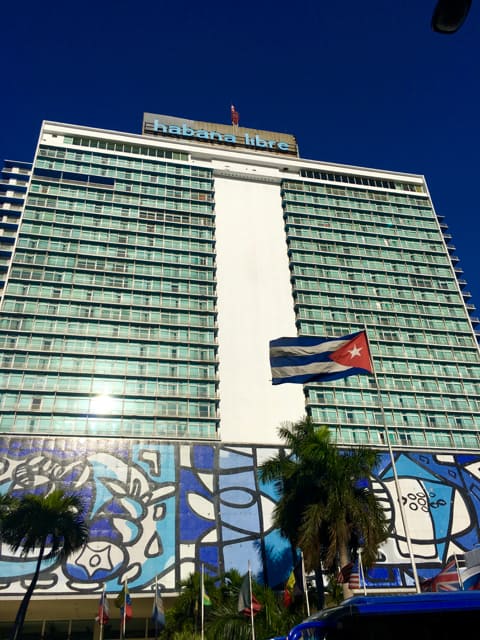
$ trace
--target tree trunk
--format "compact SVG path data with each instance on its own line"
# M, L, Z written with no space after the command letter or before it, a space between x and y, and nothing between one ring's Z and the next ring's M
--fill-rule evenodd
M316 568L314 572L315 576L317 601L316 603L319 611L323 609L325 605L325 589L322 566Z
M10 637L10 640L18 640L21 636L27 611L29 603L37 583L40 571L41 563L43 559L46 541L43 541L40 549L36 567L32 580L23 598L18 610Z
M346 545L342 544L339 549L339 560L341 569L347 565L351 561ZM354 595L352 590L350 589L348 581L342 584L343 595L344 599L350 598Z

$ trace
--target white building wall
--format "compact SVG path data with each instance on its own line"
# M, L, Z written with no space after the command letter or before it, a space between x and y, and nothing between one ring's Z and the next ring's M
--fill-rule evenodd
M217 176L215 183L218 299L218 321L220 396L220 438L226 442L241 442L278 443L277 429L284 421L297 421L306 412L302 385L272 385L269 361L269 340L282 336L295 336L296 331L281 202L280 187L276 185Z

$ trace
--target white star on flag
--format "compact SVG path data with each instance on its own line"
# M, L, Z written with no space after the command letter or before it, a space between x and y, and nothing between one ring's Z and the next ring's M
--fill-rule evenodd
M350 353L352 359L355 357L360 357L361 355L361 353L362 347L358 347L355 345L353 345L352 349L347 351Z

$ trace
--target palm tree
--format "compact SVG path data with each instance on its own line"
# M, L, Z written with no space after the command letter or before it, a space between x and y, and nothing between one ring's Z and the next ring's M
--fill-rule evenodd
M18 505L18 499L8 494L2 494L0 497L0 540L1 538L1 529L4 519L9 512Z
M252 631L250 617L238 612L239 593L245 577L233 568L220 577L205 576L205 589L213 603L205 618L204 635L207 640L250 640ZM197 572L181 583L181 593L167 613L167 625L161 636L172 640L183 640L201 637L200 628L199 611L201 583L201 577ZM280 635L300 622L303 616L302 612L293 612L285 608L275 592L267 587L262 587L253 580L253 590L261 605L261 610L255 616L255 633L257 638L270 638L276 635Z
M81 499L78 495L65 493L62 489L57 489L48 494L26 494L19 498L4 498L0 512L0 539L10 547L14 552L21 551L21 555L27 555L36 551L38 555L35 571L30 584L19 607L11 635L11 640L17 640L21 635L28 606L38 580L43 560L52 559L56 561L63 561L87 542L89 530L83 516L84 507Z
M277 636L282 636L290 629L301 621L303 614L293 613L284 606L276 593L268 587L259 585L253 582L253 590L261 606L261 610L254 617L255 636L262 639ZM251 640L252 634L251 617L238 612L238 587L234 597L224 599L213 609L206 631L206 637L210 640Z
M321 608L324 603L324 589L322 573L322 565L329 571L333 571L338 563L343 566L356 558L358 548L362 546L362 558L365 567L373 566L380 544L388 538L388 527L384 511L368 486L367 481L378 460L376 452L365 447L342 453L331 441L328 428L316 426L309 416L294 424L282 426L278 431L290 455L281 450L278 455L264 463L260 469L262 481L275 481L281 497L274 510L274 523L290 542L294 554L298 546L303 551L306 569L315 572L318 596L317 605ZM344 585L344 596L350 595L348 585Z
M193 638L200 636L200 625L201 627L200 611L201 577L199 573L194 573L180 583L180 593L173 607L167 611L167 622L164 634L168 637L172 637L176 638L178 634L184 633ZM212 596L211 589L207 593Z

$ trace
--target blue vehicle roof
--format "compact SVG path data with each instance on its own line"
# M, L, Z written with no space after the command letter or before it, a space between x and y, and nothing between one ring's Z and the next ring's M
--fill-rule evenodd
M445 592L438 592L415 594L409 594L378 596L356 596L344 601L338 609L343 609L348 608L359 613L394 612L403 610L407 610L412 612L431 611L440 609L443 610L473 609L480 608L480 591L447 591Z
M323 610L309 617L290 631L286 638L293 638L298 637L298 632L304 629L319 627L329 628L344 617L353 616L385 615L403 613L413 614L461 611L480 611L480 591L454 591L450 592L441 592L414 594L402 594L378 596L355 596L342 602L339 606Z

